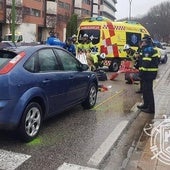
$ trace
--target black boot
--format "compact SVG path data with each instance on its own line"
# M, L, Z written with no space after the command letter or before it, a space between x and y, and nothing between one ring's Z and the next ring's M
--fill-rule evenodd
M142 105L137 105L137 108L140 109L147 109L147 105L146 107L143 103Z
M156 113L154 111L147 108L148 109L141 109L141 111L147 113L152 114Z

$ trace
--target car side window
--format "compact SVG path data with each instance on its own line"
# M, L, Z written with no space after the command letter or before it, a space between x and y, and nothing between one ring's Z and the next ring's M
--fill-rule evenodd
M56 56L52 50L53 49L43 49L41 50L40 50L32 55L30 59L29 57L29 60L24 64L24 68L29 71L32 72L44 72L57 71L61 68L59 68L59 64L56 58Z
M41 72L54 71L59 70L59 64L54 53L52 49L42 49L44 50L40 50L38 51L39 65L39 71Z
M36 71L35 65L36 61L35 63L36 57L34 57L38 55L34 54L24 65L24 68L29 71L32 72L36 72L35 69Z
M65 71L78 71L78 66L80 65L78 61L72 56L67 52L61 49L55 49L55 51L58 55L58 56L60 59L62 63L63 67Z

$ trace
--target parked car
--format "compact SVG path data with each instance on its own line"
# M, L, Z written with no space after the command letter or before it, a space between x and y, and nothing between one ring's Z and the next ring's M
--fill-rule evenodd
M27 142L33 140L39 133L43 120L52 116L60 113L78 104L82 104L85 109L90 109L95 105L97 96L98 86L98 81L95 73L88 70L88 66L79 62L75 57L64 49L56 46L40 45L35 46L25 46L2 49L0 49L0 121L0 129L15 129L23 140Z
M161 43L158 41L153 41L154 44L158 49L160 53L160 63L164 64L167 63L168 58L167 54L166 47L163 47Z

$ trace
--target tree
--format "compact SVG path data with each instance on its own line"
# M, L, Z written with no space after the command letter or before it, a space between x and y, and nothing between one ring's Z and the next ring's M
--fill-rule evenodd
M72 17L71 15L70 19L67 24L66 31L66 36L67 38L72 36L73 34L77 34L78 21L77 17L78 18L77 14L72 14Z
M151 8L147 15L141 18L138 18L138 21L146 27L154 39L158 39L160 41L170 42L170 31L169 27L170 23L170 2L168 1L166 2L164 2Z

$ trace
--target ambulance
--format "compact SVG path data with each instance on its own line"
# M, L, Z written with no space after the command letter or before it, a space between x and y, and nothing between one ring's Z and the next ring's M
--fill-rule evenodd
M129 44L132 48L136 50L138 48L138 44L141 39L142 38L146 35L150 35L146 28L139 23L131 21L123 21L119 22L115 21L114 22L109 19L108 19L104 17L101 16L97 17L85 18L80 24L78 30L78 43L82 43L82 38L84 34L88 34L89 37L95 49L101 54L105 53L106 59L103 65L108 66L109 70L114 72L118 71L120 65L122 60L126 58L126 54L123 49L123 48L125 44Z

